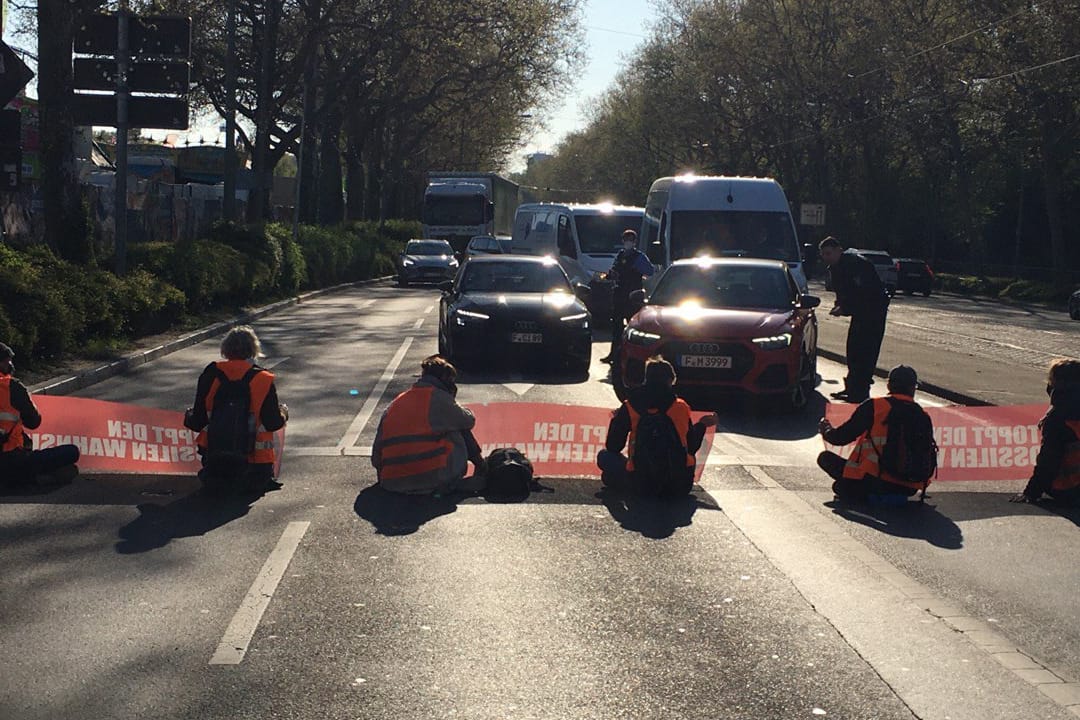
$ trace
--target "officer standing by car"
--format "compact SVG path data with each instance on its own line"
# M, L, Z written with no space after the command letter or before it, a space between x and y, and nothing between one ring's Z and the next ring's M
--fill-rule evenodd
M643 289L644 278L650 277L654 271L654 267L645 254L637 249L638 233L631 229L627 229L622 232L623 249L619 251L607 276L613 280L612 315L612 340L610 352L600 362L613 363L617 355L626 321L634 314L628 297L635 291Z
M831 285L837 299L829 315L851 317L846 343L847 373L844 390L830 394L833 398L847 402L860 403L869 398L869 391L884 335L889 298L873 264L855 253L848 253L834 237L829 236L819 244L820 259L829 267Z

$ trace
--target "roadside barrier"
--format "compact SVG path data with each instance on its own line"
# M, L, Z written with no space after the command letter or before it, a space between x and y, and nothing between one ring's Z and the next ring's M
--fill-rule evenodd
M1030 477L1040 446L1038 423L1047 410L1045 403L1013 406L971 407L924 407L933 422L935 439L939 447L937 481L1002 481L1025 480ZM831 403L826 408L826 418L835 426L839 426L851 416L857 405ZM838 453L847 456L851 448L834 449Z

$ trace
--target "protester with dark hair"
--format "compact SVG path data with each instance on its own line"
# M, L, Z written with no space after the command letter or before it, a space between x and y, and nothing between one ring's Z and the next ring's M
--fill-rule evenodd
M835 428L824 417L819 424L819 431L827 444L841 446L859 441L848 460L830 451L823 451L818 458L818 464L834 481L832 489L837 498L846 502L861 502L873 495L911 496L925 487L925 483L895 476L879 466L888 439L888 423L902 411L924 423L931 423L930 419L914 399L917 386L917 374L911 367L900 365L891 370L888 377L889 397L869 399L860 404L847 422ZM932 437L932 424L927 428Z
M1080 507L1080 361L1073 359L1058 359L1050 363L1046 390L1050 398L1050 407L1039 423L1041 444L1032 475L1023 492L1012 497L1011 502L1031 503L1039 500L1044 494L1064 503Z
M819 256L829 268L831 286L836 296L836 302L829 315L846 316L851 317L847 336L846 355L848 370L843 391L832 393L833 398L848 402L859 403L867 399L884 335L889 301L887 292L871 262L853 252L845 252L841 244L830 235L819 243Z
M205 368L198 379L194 404L185 414L184 426L199 433L196 441L203 466L198 475L208 491L237 490L259 492L276 487L274 473L277 456L274 433L284 427L288 418L288 407L278 400L274 374L256 365L256 359L261 356L261 345L253 329L247 326L238 326L229 331L221 342L220 350L223 360L211 363ZM227 403L218 396L224 386L232 387L235 382L246 384L249 407L239 409L251 422L247 425L253 433L253 438L224 438L234 441L238 447L247 443L247 448L235 458L220 456L216 449L218 428L225 417ZM215 423L215 407L220 415Z
M24 431L37 429L42 424L42 418L26 387L14 377L14 351L6 344L0 342L0 485L16 486L22 484L32 484L42 488L60 485L71 481L79 474L76 464L81 454L76 445L64 445L38 450L33 450L31 436Z
M631 229L625 229L622 234L623 248L616 256L611 269L607 273L613 284L612 309L611 324L612 341L609 354L600 360L606 363L612 363L617 356L622 334L627 320L634 314L629 298L632 292L643 289L644 278L650 277L655 270L646 254L637 249L638 233Z
M613 415L609 425L604 449L598 453L597 462L604 485L618 489L637 491L647 491L652 489L643 487L649 479L640 477L639 466L645 461L638 453L648 453L659 448L643 447L639 440L639 430L643 419L649 416L664 415L669 418L678 442L680 466L677 478L670 478L668 494L676 495L689 493L692 489L696 463L695 455L702 445L706 429L717 424L716 413L707 415L695 423L691 419L691 408L685 401L675 395L673 388L677 375L672 364L658 356L646 361L644 384L630 390L628 398Z
M422 362L420 378L413 387L397 396L390 404L381 418L373 445L371 462L377 471L379 485L388 491L406 494L426 494L459 490L476 491L482 489L485 466L481 449L471 432L476 421L472 412L456 402L456 368L441 355L431 355ZM474 465L474 476L465 478L468 461Z

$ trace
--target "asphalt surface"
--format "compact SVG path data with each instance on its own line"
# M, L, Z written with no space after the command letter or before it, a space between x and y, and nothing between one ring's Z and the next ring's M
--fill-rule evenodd
M937 485L927 506L857 514L831 506L827 480L813 465L822 444L813 432L825 402L819 394L803 415L778 414L736 404L721 409L721 431L699 488L685 502L661 503L606 494L594 478L550 478L523 504L489 503L480 498L398 499L378 491L365 449L387 401L414 381L421 358L435 351L436 291L373 286L318 298L263 319L256 326L290 412L282 488L251 502L204 499L191 478L85 477L48 495L0 497L0 718L721 718L1068 718L1080 703L1080 588L1078 518L1005 501L1018 484L957 483ZM605 366L595 361L588 381L500 368L462 374L460 401L520 401L615 406ZM80 391L81 396L181 410L190 403L199 371L218 355L213 339ZM838 388L843 367L821 360L821 393ZM320 456L346 439L353 455ZM236 640L236 624L252 629L250 640Z

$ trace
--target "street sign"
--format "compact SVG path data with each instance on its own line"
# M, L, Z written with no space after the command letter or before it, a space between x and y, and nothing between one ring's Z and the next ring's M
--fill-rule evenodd
M804 203L801 205L800 224L811 226L825 226L826 206L823 204L814 204Z
M164 93L186 94L190 88L190 66L187 62L171 61L136 61L131 64L128 75L128 87L130 91ZM116 62L112 59L88 58L74 58L74 87L83 90L95 90L108 91L115 90L117 83L116 73L117 69Z
M30 80L34 77L34 73L28 68L8 45L0 40L0 108L6 105L18 95Z
M134 16L130 17L129 36L129 52L133 58L189 58L191 45L191 18L176 16ZM82 25L76 29L74 47L75 53L115 57L118 44L118 20L115 14L97 14L86 17Z
M131 96L128 101L129 127L136 128L167 129L186 130L189 126L189 111L187 99L155 96ZM75 93L74 97L73 112L76 125L106 126L117 127L117 103L115 94L104 94L96 95Z

